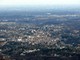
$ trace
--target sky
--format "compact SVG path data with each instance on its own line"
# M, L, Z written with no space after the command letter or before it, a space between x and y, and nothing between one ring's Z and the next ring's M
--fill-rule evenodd
M80 0L0 0L0 7L4 7L15 6L26 6L31 5L29 6L34 6L37 5L35 6L40 5L40 6L47 5L54 5L52 6L57 5L80 5Z

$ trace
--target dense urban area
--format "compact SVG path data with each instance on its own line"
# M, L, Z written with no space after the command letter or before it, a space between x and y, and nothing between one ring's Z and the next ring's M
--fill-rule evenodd
M73 14L69 12L70 13L65 13L65 12L60 14L56 13L46 12L48 13L35 13L29 14L28 12L28 14L24 12L20 14L18 13L13 13L15 12L11 13L11 11L9 14L5 14L5 13L0 15L0 60L80 60L80 15L79 13Z

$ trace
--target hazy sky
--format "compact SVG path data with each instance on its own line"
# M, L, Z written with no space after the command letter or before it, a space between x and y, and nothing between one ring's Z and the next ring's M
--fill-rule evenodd
M40 6L45 5L80 5L80 0L0 0L0 7L4 7L15 6L23 6L26 5L24 6L32 5L30 6L38 5L42 5Z

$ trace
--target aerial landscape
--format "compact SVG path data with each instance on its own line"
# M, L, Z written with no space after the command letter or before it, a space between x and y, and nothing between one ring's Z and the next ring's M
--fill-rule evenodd
M24 5L28 2L28 3L32 1L32 0L29 1L24 0L24 2L22 0L18 3L19 0L6 0L2 0L0 6L0 60L80 60L80 9L76 3L80 4L79 3L78 0L70 0L75 2L71 3L69 3L70 1L68 3L67 0L65 0L65 1L63 5L60 5L63 0L61 0L61 2L58 0L59 2L54 5L47 4L49 1L47 0L47 2L47 3L43 3L40 5L41 4L42 0L41 1L33 0L39 2L40 2L39 4L39 5L32 2L34 4L30 5ZM25 3L20 6L18 6L22 3ZM54 0L50 2L56 2L55 0ZM58 7L56 4L59 4ZM14 2L14 4L12 3L10 2ZM62 6L65 5L67 6ZM54 3L50 3L52 4ZM18 7L15 7L16 6Z

